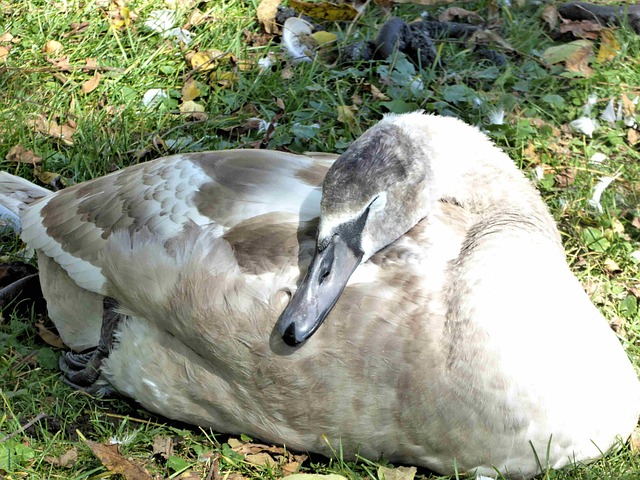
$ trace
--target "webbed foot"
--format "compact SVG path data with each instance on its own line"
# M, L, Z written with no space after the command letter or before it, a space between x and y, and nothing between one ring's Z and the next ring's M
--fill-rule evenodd
M96 396L107 396L115 391L101 376L101 367L104 360L109 356L113 343L115 330L121 320L121 315L115 311L117 303L113 298L105 297L103 301L103 318L99 343L95 349L79 353L67 352L60 357L59 366L63 374L61 379L68 385Z

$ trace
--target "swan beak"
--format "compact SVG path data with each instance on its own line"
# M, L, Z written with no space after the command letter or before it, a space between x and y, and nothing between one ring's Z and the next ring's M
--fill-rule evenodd
M360 263L363 256L361 252L353 248L343 239L339 235L335 235L327 247L321 251L317 250L304 279L279 318L277 328L284 342L290 346L297 346L309 339L320 326L341 295L350 277Z

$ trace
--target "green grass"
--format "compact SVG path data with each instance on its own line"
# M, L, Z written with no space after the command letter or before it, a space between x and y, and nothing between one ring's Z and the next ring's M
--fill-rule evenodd
M547 67L540 60L546 47L563 43L552 40L539 18L543 6L528 5L499 10L503 36L514 49L503 69L479 60L463 42L445 41L439 48L447 67L417 70L401 55L386 63L345 65L301 64L288 67L277 43L250 46L241 31L259 32L255 0L210 1L198 4L209 21L191 28L195 40L186 49L142 27L151 10L162 8L159 1L141 0L127 3L137 17L127 28L111 29L108 10L119 10L110 2L24 0L20 2L0 0L0 35L9 31L15 39L5 63L0 68L0 168L32 180L43 177L32 166L3 160L11 148L19 144L43 158L40 170L61 175L67 183L79 182L136 162L174 152L251 146L265 139L265 132L242 130L251 116L279 123L268 143L269 147L299 151L343 151L355 138L390 109L421 108L431 112L454 115L484 128L533 179L536 167L544 166L544 177L537 183L560 226L571 266L605 317L616 320L618 334L637 370L640 365L640 317L638 313L638 258L640 229L632 223L640 217L640 153L627 139L629 129L621 123L601 125L591 138L569 129L568 123L580 116L589 95L598 95L594 113L599 114L611 98L640 95L640 39L627 28L614 30L621 50L613 62L591 63L594 73L587 78L569 76L561 66ZM34 315L13 316L6 313L0 325L0 438L12 436L0 445L0 466L9 478L103 478L109 474L80 437L102 442L112 437L129 439L120 451L162 478L206 478L216 464L221 476L237 474L252 478L280 478L281 468L250 465L229 448L229 437L155 417L133 403L120 399L98 401L61 384L56 366L60 350L45 344L36 332ZM640 477L640 454L627 447L594 464L541 475L546 479L630 479ZM354 463L342 461L337 451L333 460L315 456L303 463L302 472L339 473L350 478L378 478L378 466L363 459ZM221 62L215 71L234 75L234 84L222 89L208 72L193 71L188 60L192 52L215 49L233 54L236 61ZM374 36L385 13L372 3L346 39L347 25L327 24L343 44ZM203 105L208 119L199 122L178 113L181 90L188 76L195 79L202 94L196 101ZM76 129L70 146L29 125L40 115ZM61 42L72 69L63 72L47 61L42 50L48 39ZM603 192L601 214L587 202L600 176L621 176ZM81 87L94 73L80 69L88 56L103 68L97 89L85 95ZM140 100L149 88L163 88L170 97L155 109L144 109ZM174 451L168 460L153 453L152 446L156 437L174 439ZM80 456L75 466L56 466L46 459L68 452L74 446ZM5 238L0 246L3 260L14 260L23 247L14 239ZM404 4L393 9L393 14L408 20L415 19L424 8ZM271 70L261 73L255 62L272 50L279 58ZM341 120L338 107L356 105L352 123ZM504 125L488 125L490 113L502 109L506 112ZM486 16L488 2L478 1L463 5ZM576 173L568 186L554 176L568 169ZM184 25L196 2L178 11L179 23ZM388 103L373 96L368 85L374 85L389 97ZM603 164L588 163L596 151L608 156ZM41 413L46 417L25 430L21 427ZM88 23L81 34L73 34L75 24ZM175 150L164 148L173 141L183 145ZM433 15L445 7L429 7ZM419 475L438 479L424 470Z

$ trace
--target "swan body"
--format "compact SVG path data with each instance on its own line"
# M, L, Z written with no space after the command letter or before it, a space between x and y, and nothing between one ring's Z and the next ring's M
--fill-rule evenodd
M116 341L100 368L101 381L167 417L232 433L244 433L292 448L331 455L333 451L425 466L443 474L462 472L525 479L550 468L594 460L629 437L640 415L640 384L621 345L568 268L556 226L539 195L510 159L479 131L455 119L416 113L385 117L340 157L295 155L278 152L237 150L176 155L137 165L53 194L4 172L0 177L0 202L21 219L23 241L37 250L42 286L50 314L66 344L77 350L98 346L105 297L114 298L124 318L114 333Z

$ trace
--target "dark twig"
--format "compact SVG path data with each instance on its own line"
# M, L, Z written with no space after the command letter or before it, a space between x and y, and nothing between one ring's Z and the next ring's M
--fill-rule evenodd
M626 18L631 28L640 35L640 5L611 6L597 5L584 2L569 2L559 6L558 11L562 17L572 20L585 20L594 21L602 25L620 25Z
M40 412L37 416L14 432L0 439L0 443L4 442L23 432L47 416L44 412Z

